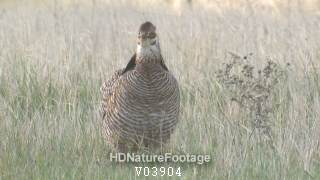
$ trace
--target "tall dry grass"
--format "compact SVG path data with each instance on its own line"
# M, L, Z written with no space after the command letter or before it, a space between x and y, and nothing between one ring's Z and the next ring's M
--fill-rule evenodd
M158 27L163 55L168 66L180 82L181 96L181 118L177 129L167 150L177 154L185 153L210 154L213 158L212 162L206 166L196 166L192 164L180 164L185 179L210 179L214 177L218 179L304 179L319 178L320 102L319 68L320 48L320 16L313 12L308 12L298 7L283 7L281 15L273 14L268 9L247 4L237 8L227 8L217 11L205 10L199 6L185 7L178 13L165 3L152 3L147 7L136 2L122 1L102 2L98 0L83 4L75 0L67 5L59 1L32 3L28 1L2 7L0 17L0 174L3 179L68 179L75 178L122 179L135 178L134 164L119 166L108 161L110 149L105 143L100 131L101 119L96 115L101 98L99 88L103 80L107 79L115 70L124 66L134 51L137 28L143 21L150 20ZM234 95L217 76L217 72L225 67L222 63L230 63L235 55L256 69L262 69L270 59L283 68L288 62L291 66L285 70L285 78L272 88L272 110L268 115L268 124L272 137L271 141L262 134L253 133L257 127L253 126L251 114L229 98Z

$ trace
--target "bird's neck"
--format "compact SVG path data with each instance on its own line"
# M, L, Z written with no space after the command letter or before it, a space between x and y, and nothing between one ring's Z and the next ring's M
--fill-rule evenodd
M142 47L138 46L136 52L136 63L139 64L150 64L148 63L154 64L161 63L161 54L160 49L159 49L155 47Z
M144 48L140 49L137 49L135 63L136 61L136 69L140 74L149 76L150 74L162 72L163 70L163 68L161 66L162 61L161 60L161 55L160 50L156 49L148 48Z

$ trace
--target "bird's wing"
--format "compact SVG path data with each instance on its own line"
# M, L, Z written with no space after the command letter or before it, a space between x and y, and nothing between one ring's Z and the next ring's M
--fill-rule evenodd
M114 93L115 85L116 83L123 74L134 69L136 64L135 65L136 54L134 53L127 65L126 68L117 70L112 76L110 79L104 82L100 89L101 92L103 97L101 109L101 114L103 118L104 118L106 114L106 110L108 102L108 101L112 95L113 91Z
M114 87L116 83L119 79L121 76L124 69L119 69L113 74L111 78L103 83L100 89L100 90L102 94L102 101L100 113L101 113L103 119L105 117L107 105L110 98L111 97L115 87Z

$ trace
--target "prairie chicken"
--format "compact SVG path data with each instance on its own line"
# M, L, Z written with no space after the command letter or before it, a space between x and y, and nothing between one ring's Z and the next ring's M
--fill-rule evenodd
M103 95L102 110L104 132L109 143L110 143L120 151L136 150L141 147L147 147L156 148L161 146L168 141L178 121L180 101L178 83L174 76L168 71L161 54L159 41L156 32L156 28L151 22L145 22L140 26L139 31L136 51L125 68L115 72L111 78L102 85L101 90Z

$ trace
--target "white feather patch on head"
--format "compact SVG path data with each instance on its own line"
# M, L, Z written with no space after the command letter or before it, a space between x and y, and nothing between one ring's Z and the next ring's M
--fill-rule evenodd
M138 43L136 52L138 57L147 58L159 58L160 56L160 49L159 42L157 38L158 37L151 39L147 39L143 41L139 44Z

